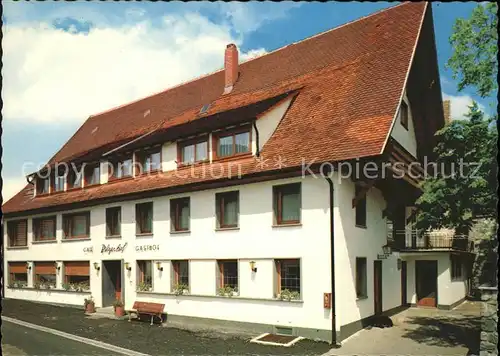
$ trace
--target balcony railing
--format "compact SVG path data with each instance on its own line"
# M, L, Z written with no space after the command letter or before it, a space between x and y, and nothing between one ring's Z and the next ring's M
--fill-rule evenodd
M397 230L389 232L388 242L394 249L401 250L454 250L472 252L474 248L474 243L467 235L455 235L454 232L448 231L425 231L413 229L409 229L405 230Z

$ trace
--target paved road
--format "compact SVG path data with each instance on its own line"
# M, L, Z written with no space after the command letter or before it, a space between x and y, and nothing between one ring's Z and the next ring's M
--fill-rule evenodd
M4 356L48 355L120 355L110 351L83 343L41 331L29 328L2 320L2 351Z

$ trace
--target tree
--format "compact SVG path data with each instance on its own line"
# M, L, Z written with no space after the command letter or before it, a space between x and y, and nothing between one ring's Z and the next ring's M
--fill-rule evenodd
M484 114L478 107L477 103L473 102L469 109L466 120L455 120L436 133L437 144L434 150L438 157L433 167L428 167L428 177L422 184L423 193L415 203L419 212L416 221L418 229L429 229L454 228L458 234L467 234L472 225L480 218L496 218L496 181L497 167L496 156L497 130L492 118L486 118Z
M449 39L454 51L446 66L451 69L453 73L453 79L459 79L458 86L459 92L466 87L472 86L476 87L478 94L483 98L489 96L497 87L497 74L498 70L497 55L497 6L496 2L490 2L485 5L479 4L473 11L470 19L457 19L453 27L453 33Z

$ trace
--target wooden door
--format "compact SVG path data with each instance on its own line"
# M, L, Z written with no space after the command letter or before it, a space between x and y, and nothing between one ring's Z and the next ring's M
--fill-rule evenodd
M401 303L403 306L407 305L407 262L402 260L401 265Z
M416 290L417 304L418 306L435 307L437 306L437 260L419 260L421 261L415 261L416 276L415 274L416 282Z
M383 313L382 312L382 261L378 260L375 260L374 263L374 311L375 315Z
M119 268L118 267L116 271L115 288L115 299L120 300L121 300L121 269Z

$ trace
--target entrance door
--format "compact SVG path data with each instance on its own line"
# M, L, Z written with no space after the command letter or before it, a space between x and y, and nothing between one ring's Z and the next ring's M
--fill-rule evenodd
M121 261L117 260L111 261L103 261L102 283L103 299L103 307L112 305L115 299L121 299L122 295L121 270Z
M375 315L383 313L382 312L382 261L378 260L374 260L374 309Z
M407 262L402 260L401 265L401 294L402 300L401 298L401 303L403 306L407 305Z
M435 260L424 261L423 259L419 261L415 261L416 275L416 288L417 306L437 307L437 261Z

